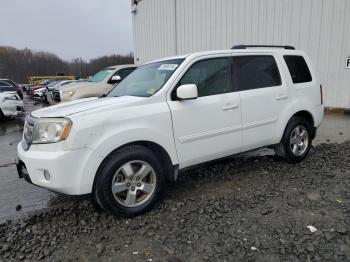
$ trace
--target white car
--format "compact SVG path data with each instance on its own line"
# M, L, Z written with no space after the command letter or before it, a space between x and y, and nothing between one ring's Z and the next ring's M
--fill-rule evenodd
M2 120L9 117L14 117L18 115L20 113L24 111L23 103L22 101L16 92L2 92L4 93L0 93L0 120Z
M35 89L37 90L33 91L33 99L36 100L42 100L45 92L46 91L46 87L42 87L44 88Z
M176 181L179 170L212 160L230 156L261 147L273 146L278 154L285 157L288 162L295 163L302 161L307 155L324 114L322 90L316 70L307 55L290 47L252 48L241 46L234 49L203 52L163 59L143 65L132 73L104 98L90 98L41 109L33 112L26 120L23 139L18 146L18 165L19 175L34 184L55 191L71 195L92 194L102 208L116 215L134 216L149 210L159 199L165 180Z

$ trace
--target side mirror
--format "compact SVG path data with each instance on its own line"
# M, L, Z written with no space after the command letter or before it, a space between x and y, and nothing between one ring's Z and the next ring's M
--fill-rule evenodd
M194 99L198 98L198 89L196 85L194 84L185 84L187 85L182 85L177 88L176 93L177 97L181 100L185 100Z
M112 77L109 81L110 84L114 84L118 83L122 81L122 79L119 75L116 75L112 76Z

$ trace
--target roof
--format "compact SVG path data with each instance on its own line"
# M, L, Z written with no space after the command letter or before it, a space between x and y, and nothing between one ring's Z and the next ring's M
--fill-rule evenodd
M107 67L105 68L116 69L121 69L131 67L138 67L137 65L133 64L125 64L121 65L116 65Z
M230 54L241 53L243 54L250 53L254 54L259 53L270 53L283 54L281 55L288 54L298 54L296 53L302 54L303 52L297 50L293 50L281 48L262 48L257 48L237 49L217 50L205 51L195 52L190 54L175 56L167 57L159 59L150 62L148 63L159 62L169 60L180 59L193 58L203 56L218 54Z

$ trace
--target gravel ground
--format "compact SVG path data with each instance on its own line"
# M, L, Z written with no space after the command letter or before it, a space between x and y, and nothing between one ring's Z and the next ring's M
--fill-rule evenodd
M270 155L239 157L209 164L183 172L179 180L174 184L169 184L165 191L164 201L155 209L147 214L133 219L115 218L95 208L89 200L78 199L63 206L32 214L23 219L8 221L0 225L0 261L18 260L83 261L165 261L173 262L188 261L350 261L350 141L339 144L322 144L313 149L305 162L295 165L287 164L282 160ZM312 233L307 226L312 226L318 230Z

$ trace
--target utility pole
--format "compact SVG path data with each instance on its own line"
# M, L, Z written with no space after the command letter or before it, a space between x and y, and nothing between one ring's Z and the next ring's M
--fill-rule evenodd
M83 62L81 56L80 59L80 78L83 78Z

